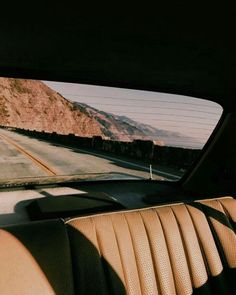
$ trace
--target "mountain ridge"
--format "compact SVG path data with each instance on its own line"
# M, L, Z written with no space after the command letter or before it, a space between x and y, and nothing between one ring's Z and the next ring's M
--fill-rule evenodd
M105 116L108 121L113 121L115 120L118 125L122 127L123 131L126 130L125 135L123 134L123 141L126 134L129 137L125 140L133 140L137 139L146 140L151 140L155 142L155 144L161 145L180 146L179 142L183 142L182 147L189 148L195 148L192 143L193 139L178 132L170 131L156 128L144 123L139 122L128 117L123 115L117 115L99 110L85 103L77 102L73 102L74 105L78 107L84 106L87 111L92 111L95 118L99 121L99 120L96 116L97 114L101 114ZM114 132L111 139L116 140L120 140L120 138L114 136ZM131 127L133 132L129 132L128 127ZM106 135L108 130L103 130ZM100 121L101 125L105 122Z

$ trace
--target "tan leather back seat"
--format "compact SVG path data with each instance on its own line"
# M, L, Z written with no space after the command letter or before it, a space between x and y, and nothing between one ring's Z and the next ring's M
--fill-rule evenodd
M143 294L147 295L156 294L190 294L194 292L208 294L233 294L234 285L232 280L236 267L236 237L235 233L236 211L236 201L231 198L221 198L223 199L208 200L185 204L179 204L125 212L113 213L81 218L76 218L67 222L73 260L75 289L78 294L130 294L134 295Z
M55 294L62 295L85 294L130 294L134 295L171 294L235 294L236 244L235 226L236 222L236 201L232 198L223 198L189 203L154 207L146 209L122 212L116 212L87 217L74 218L64 223L60 220L33 222L29 224L7 227L0 230L0 294L7 295L50 295Z

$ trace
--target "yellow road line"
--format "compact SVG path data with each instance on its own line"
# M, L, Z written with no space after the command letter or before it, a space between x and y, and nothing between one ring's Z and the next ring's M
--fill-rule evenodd
M4 135L0 135L0 139L1 138L13 146L20 152L26 156L32 161L49 175L57 175L57 173L40 159L33 155L24 148L19 145L13 141L13 140L8 137Z

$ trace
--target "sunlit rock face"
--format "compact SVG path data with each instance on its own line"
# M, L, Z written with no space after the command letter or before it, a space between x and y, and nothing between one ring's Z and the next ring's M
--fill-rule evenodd
M73 102L68 100L58 93L50 88L41 81L5 78L0 78L0 125L8 126L41 131L54 132L62 134L67 134L72 133L81 136L89 137L92 136L101 136L105 139L119 140L124 141L131 141L135 139L152 140L158 140L158 130L150 126L139 123L124 116L118 116L104 112L82 103Z

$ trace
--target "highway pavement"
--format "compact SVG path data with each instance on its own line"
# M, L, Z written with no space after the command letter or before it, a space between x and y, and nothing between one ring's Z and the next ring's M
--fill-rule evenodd
M0 129L0 180L16 178L49 176L70 175L97 173L120 173L125 177L131 177L148 178L150 177L148 165L134 160L129 160L111 155L105 155L95 151L91 151L64 146L29 137L9 130ZM166 169L163 171L159 169L153 169L153 179L162 179L166 178L172 180L176 180L180 177Z

